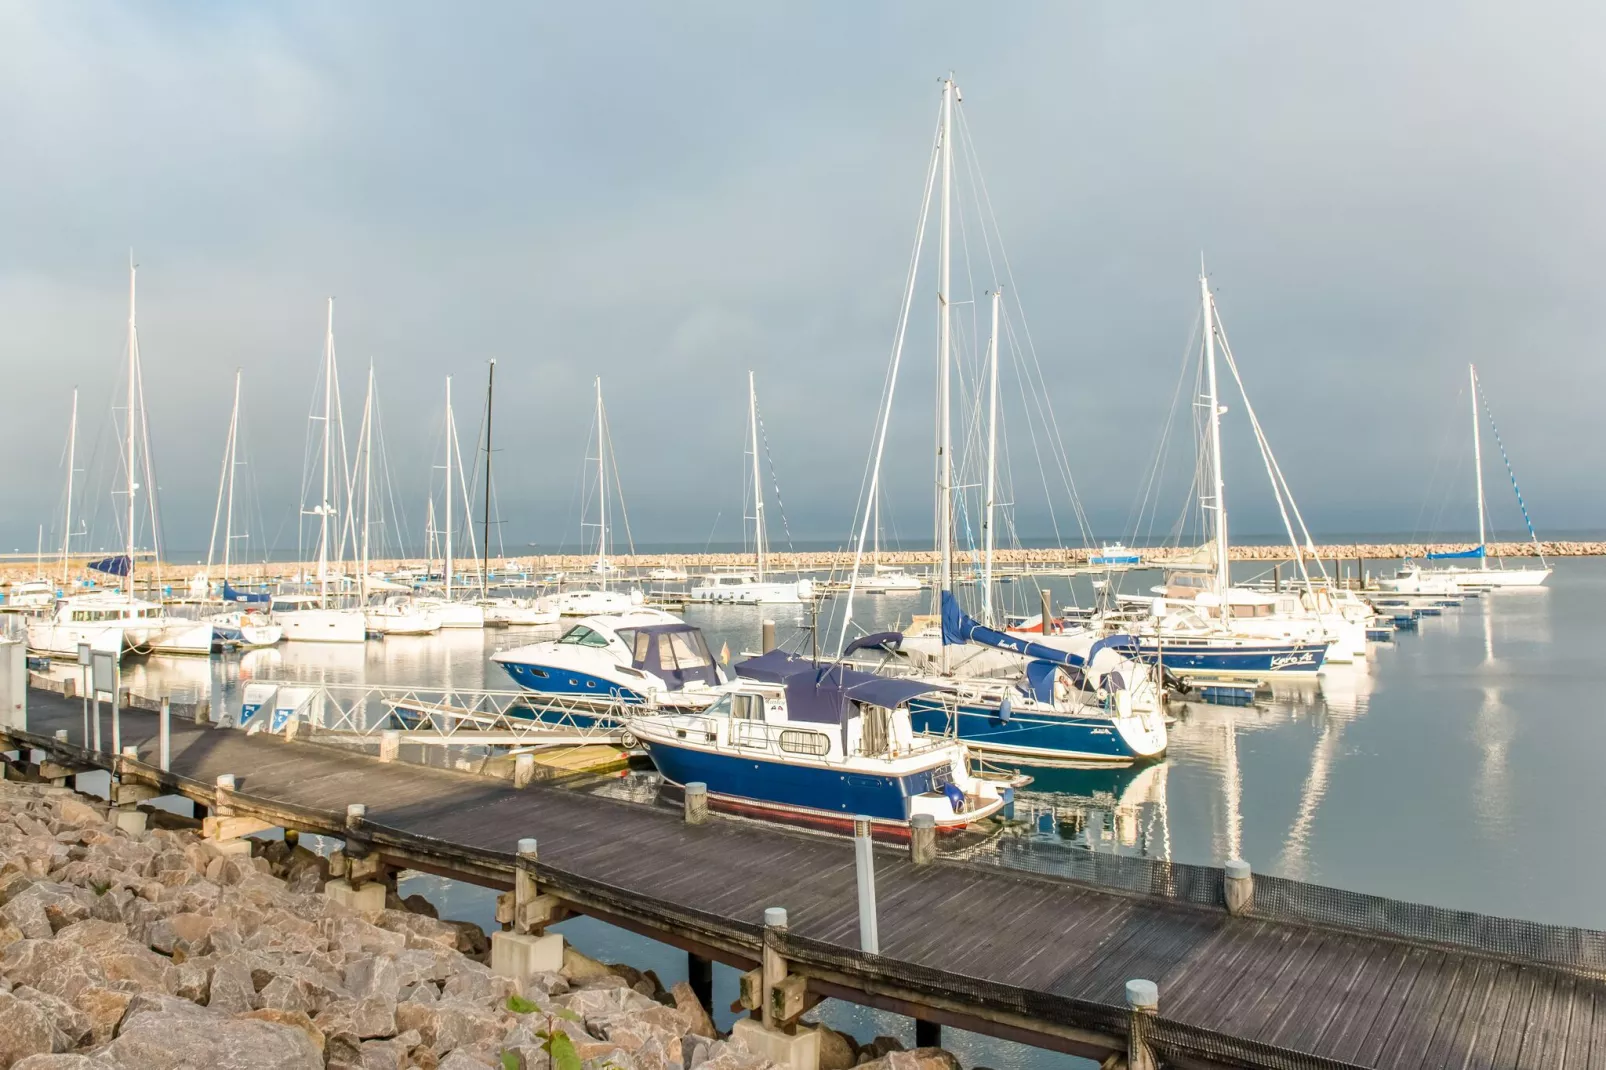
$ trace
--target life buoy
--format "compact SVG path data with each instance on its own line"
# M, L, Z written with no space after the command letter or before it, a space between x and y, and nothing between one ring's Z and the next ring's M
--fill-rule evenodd
M1060 671L1055 674L1054 694L1057 702L1063 704L1069 703L1072 697L1072 685L1068 676L1064 671Z

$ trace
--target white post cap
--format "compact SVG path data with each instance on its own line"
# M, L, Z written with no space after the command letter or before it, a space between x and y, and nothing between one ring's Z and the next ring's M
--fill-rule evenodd
M1226 877L1230 879L1246 879L1251 877L1252 873L1250 863L1240 858L1234 858L1226 861L1224 868Z
M788 917L786 909L781 907L766 908L764 915L764 923L766 928L788 928Z
M1126 982L1125 995L1128 1006L1136 1010L1155 1011L1158 1007L1158 988L1155 982L1144 979L1133 979Z

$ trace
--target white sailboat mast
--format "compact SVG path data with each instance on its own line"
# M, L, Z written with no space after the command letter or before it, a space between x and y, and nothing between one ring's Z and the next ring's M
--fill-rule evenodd
M1220 421L1221 411L1218 392L1215 344L1215 322L1214 309L1205 274L1201 270L1200 281L1203 316L1211 442L1213 510L1215 515L1214 536L1216 555L1216 586L1221 599L1222 623L1227 623L1227 593L1230 583L1228 552L1228 527L1222 463Z
M333 335L333 297L327 300L324 393L322 443L322 488L319 508L320 530L318 565L319 573L320 608L327 608L328 594L328 550L330 499L330 435L334 378Z
M939 564L936 588L933 593L933 613L941 613L941 593L950 589L952 582L952 481L950 400L951 352L950 284L952 184L952 110L957 91L951 75L943 83L941 150L942 157L940 251L939 258L939 335L937 409L937 453L935 531L939 554ZM946 646L942 654L943 670L948 666Z
M228 437L227 460L226 500L224 521L223 562L223 583L227 587L230 572L232 531L232 510L237 459L237 446L241 377L241 370L237 368L235 382L232 411Z
M369 370L363 420L363 482L362 486L363 502L363 520L361 536L361 557L359 583L361 603L366 607L368 596L370 558L369 531L370 527L372 483L371 461L372 426L374 402L374 368L371 360Z
M1480 549L1480 568L1487 570L1487 556L1485 522L1485 504L1484 487L1482 479L1481 440L1478 406L1478 389L1475 365L1469 364L1469 384L1475 460L1474 470L1477 496L1478 530L1478 545Z
M597 568L603 590L607 590L607 489L604 444L605 417L600 376L595 379L598 466L599 530L599 544Z
M62 549L62 585L65 590L70 578L69 565L70 540L72 528L71 523L71 510L74 475L78 401L78 391L75 386L73 393L67 459L67 476Z
M455 439L455 430L451 400L451 376L446 377L446 448L447 452L445 482L444 577L445 598L450 601L452 593L454 565L452 537L453 531L453 520L452 479L453 457L452 444Z
M991 310L991 331L988 356L989 374L989 393L988 444L984 518L983 621L988 627L994 626L993 591L995 540L997 414L998 410L998 344L999 338L1000 292L996 287L992 295Z
M749 376L749 415L753 464L753 483L755 506L754 518L755 522L756 581L764 582L766 569L766 556L764 510L764 499L759 458L759 445L756 403L756 390L754 374L750 369Z
M136 267L130 258L130 301L128 327L128 343L129 357L126 412L127 514L127 543L128 565L126 576L128 602L134 601L136 493L137 489L135 452L136 444L135 430L138 359L136 310Z

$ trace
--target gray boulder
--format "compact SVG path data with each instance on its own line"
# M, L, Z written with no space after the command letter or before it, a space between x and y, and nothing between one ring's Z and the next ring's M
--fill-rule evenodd
M205 1066L217 1070L324 1070L324 1055L305 1031L294 1026L260 1020L223 1018L203 1012L197 1016L152 1011L133 1014L124 1022L117 1037L103 1052L112 1065L129 1070L177 1070Z

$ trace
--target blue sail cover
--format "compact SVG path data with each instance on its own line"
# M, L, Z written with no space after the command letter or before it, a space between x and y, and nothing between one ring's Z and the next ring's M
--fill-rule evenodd
M112 575L124 577L129 576L131 569L131 559L129 555L124 554L106 558L89 563L88 568Z
M232 587L226 580L223 585L223 597L226 602L245 604L267 604L272 597L267 593L255 593L240 591Z
M1465 559L1483 559L1486 555L1486 547L1482 545L1465 551L1451 552L1430 552L1425 555L1428 560Z
M986 627L964 614L951 592L945 590L942 594L942 645L959 645L972 642L1012 652L1030 658L1070 667L1081 668L1085 663L1080 656Z

